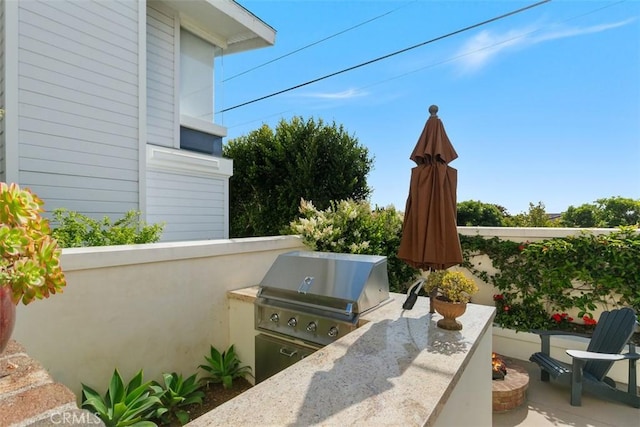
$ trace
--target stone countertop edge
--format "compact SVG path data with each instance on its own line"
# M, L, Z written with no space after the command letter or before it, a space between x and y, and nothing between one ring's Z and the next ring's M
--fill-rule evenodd
M471 358L481 338L491 326L495 312L495 307L468 304L465 314L459 318L463 325L462 331L449 331L438 328L435 323L442 317L438 314L429 314L429 298L420 297L411 311L401 309L406 295L392 293L390 302L364 315L365 324L332 344L324 347L292 366L250 389L237 397L189 423L190 427L213 426L234 426L385 425L426 426L433 425ZM229 297L253 303L258 287L253 287L229 292Z
M226 296L230 299L238 300L240 301L253 303L255 300L259 289L258 285L251 287L228 291Z

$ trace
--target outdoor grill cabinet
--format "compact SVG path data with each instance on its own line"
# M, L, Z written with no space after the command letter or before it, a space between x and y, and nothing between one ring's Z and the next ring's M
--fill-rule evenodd
M361 316L357 328L305 357L299 352L301 360L258 383L252 388L218 408L190 422L188 427L200 427L218 425L330 425L369 426L382 425L423 426L459 426L490 427L492 422L492 383L490 366L492 345L492 323L495 312L494 307L469 304L464 315L459 318L465 327L460 331L446 331L435 326L441 315L429 313L429 298L419 297L412 310L401 309L407 295L390 293L390 300ZM253 317L259 286L230 291L230 341L235 344L241 361L254 367L255 335L261 334L255 328ZM267 344L284 344L284 352L291 353L291 339L276 338ZM281 347L270 349L279 353Z

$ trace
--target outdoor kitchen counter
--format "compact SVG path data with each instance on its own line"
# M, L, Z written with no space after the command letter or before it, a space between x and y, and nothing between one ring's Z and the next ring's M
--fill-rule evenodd
M429 299L420 297L412 311L402 311L405 295L391 294L392 300L364 316L366 323L354 331L250 389L241 395L188 424L193 427L218 425L222 426L365 425L439 426L444 425L491 426L491 326L495 311L493 307L469 304L466 313L459 319L465 327L460 331L446 331L435 326L440 314L429 314ZM237 298L247 299L257 288L238 291Z

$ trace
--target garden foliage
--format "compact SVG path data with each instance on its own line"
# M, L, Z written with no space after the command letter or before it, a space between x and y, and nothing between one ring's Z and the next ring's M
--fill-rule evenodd
M243 378L250 373L251 367L242 365L236 353L233 344L225 351L219 352L215 347L211 346L210 351L210 356L205 356L207 363L199 366L203 370L209 375L200 379L205 383L222 383L224 388L231 388L233 380L237 378Z
M163 373L163 383L153 382L153 386L159 393L160 405L166 412L159 414L162 423L169 423L174 417L183 425L187 423L190 419L190 414L183 408L195 403L201 404L203 400L204 394L200 389L203 385L197 381L196 373L185 379L182 375L175 373Z
M619 196L599 199L590 204L583 204L577 207L571 206L561 215L561 220L562 226L569 227L595 227L608 228L622 226L640 225L640 199L624 198Z
M479 226L500 227L505 225L506 209L497 205L488 203L484 203L480 201L469 200L457 203L457 224L460 226Z
M230 180L230 237L242 237L278 235L297 215L300 198L311 200L321 209L328 208L331 201L351 198L357 200L365 200L371 192L365 179L373 164L367 148L361 145L356 138L348 134L341 125L327 124L321 119L317 120L294 117L288 122L281 120L274 130L265 125L247 135L231 140L224 148L223 154L234 161L234 173Z
M423 290L430 295L434 290L446 301L456 303L468 303L472 295L478 292L478 288L474 280L467 278L464 273L457 271L440 270L436 271L432 271L428 276Z
M290 233L301 235L306 246L313 250L328 252L378 255L387 256L388 271L390 290L394 292L405 292L409 284L419 274L419 270L412 268L398 258L397 254L402 230L402 215L392 207L371 209L367 201L343 200L339 202L332 202L329 208L322 210L316 208L312 202L303 200L300 204L300 217L290 223Z
M486 239L480 236L460 236L464 258L463 266L483 280L499 289L500 293L494 297L498 309L495 322L504 327L520 330L556 328L566 317L561 314L577 309L578 315L585 324L593 323L592 314L596 310L628 306L640 313L640 234L636 228L622 227L608 234L596 234L584 231L576 235L533 242L521 243L496 239ZM490 276L475 255L487 255L498 272ZM561 318L553 318L558 313Z
M66 280L60 264L60 256L61 252L58 242L52 237L48 220L42 216L44 202L28 189L21 189L16 183L8 184L0 181L0 285L10 287L12 300L16 305L20 300L26 305L36 299L48 298L52 294L61 292L66 285Z
M157 425L149 420L158 414L166 412L159 408L160 400L151 387L151 382L143 382L143 371L139 371L126 385L117 369L113 373L108 389L103 397L88 385L82 384L82 408L92 411L104 422L107 427L123 427L128 426L145 427Z
M62 247L82 247L151 243L159 241L165 224L157 224L149 225L140 220L140 212L130 210L124 216L113 223L109 217L105 217L100 221L77 212L64 209L55 209L53 213L53 219L54 229L52 233Z
M242 366L232 344L227 351L221 353L211 345L210 357L204 356L208 363L199 367L211 375L198 380L196 373L185 379L180 373L164 373L162 382L151 381L143 382L143 370L139 371L129 382L125 383L119 371L115 369L106 392L102 395L88 385L82 384L82 408L89 410L102 420L107 427L148 427L160 425L173 425L176 420L183 425L189 421L190 415L187 410L191 405L203 403L204 394L200 389L209 382L221 382L225 388L231 388L233 379L244 377L249 374L251 367Z

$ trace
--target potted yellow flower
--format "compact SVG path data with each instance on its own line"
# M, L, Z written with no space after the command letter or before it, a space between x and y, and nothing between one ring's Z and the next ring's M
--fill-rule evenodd
M44 202L28 189L20 189L19 185L0 182L0 353L3 351L10 338L15 322L15 306L20 300L26 305L36 299L48 298L52 294L61 292L66 283L59 261L61 251L55 239L50 236L49 222L41 216Z
M444 317L437 322L437 326L449 330L458 330L462 329L462 324L455 319L466 312L466 304L469 302L472 295L478 292L478 288L474 280L467 278L462 272L442 270L431 272L428 276L425 283L425 291L431 295L433 295L432 302L436 311Z

